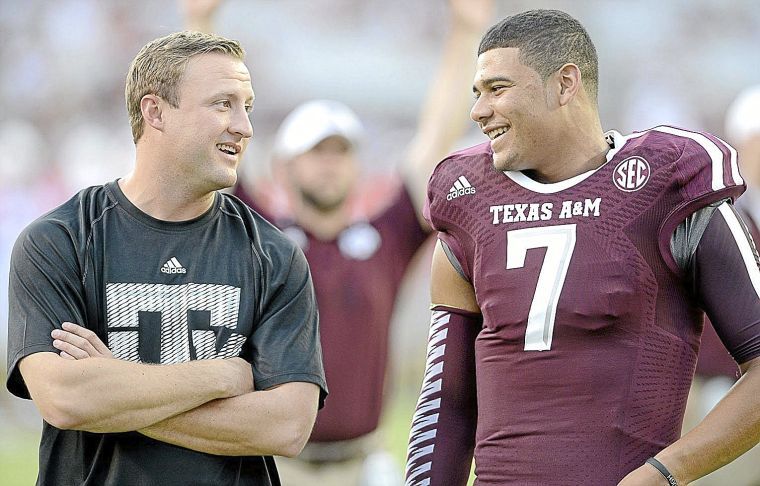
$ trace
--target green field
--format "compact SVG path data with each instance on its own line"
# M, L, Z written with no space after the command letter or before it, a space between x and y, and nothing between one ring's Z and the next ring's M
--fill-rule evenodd
M0 441L0 483L4 486L29 486L35 483L37 475L37 450L39 442L38 432L34 430L27 430L13 428L3 431Z

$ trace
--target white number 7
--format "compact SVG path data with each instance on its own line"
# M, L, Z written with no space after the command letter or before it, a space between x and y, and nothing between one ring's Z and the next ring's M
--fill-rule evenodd
M541 351L551 349L552 338L557 306L576 241L576 224L539 227L507 231L507 269L523 268L525 261L525 257L528 249L546 247L547 251L540 271L534 296L530 307L526 330L524 351Z

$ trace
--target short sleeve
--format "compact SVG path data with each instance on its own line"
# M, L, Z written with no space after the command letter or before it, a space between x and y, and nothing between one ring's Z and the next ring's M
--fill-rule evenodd
M662 224L659 235L659 242L661 253L667 264L674 272L680 273L669 249L670 238L678 225L699 209L723 199L734 201L743 193L746 187L738 169L737 155L735 149L718 138L706 133L693 132L673 127L661 126L653 129L673 136L681 147L680 155L666 167L671 174L669 191L674 195L673 208L666 216Z
M14 246L10 262L8 336L8 374L6 386L11 393L22 398L31 398L18 368L21 359L31 354L39 352L58 352L52 345L51 331L55 328L60 328L62 322L68 321L84 325L84 293L80 269L73 242L67 229L56 221L38 220L25 229L18 238Z
M448 193L445 180L440 173L442 165L439 165L431 176L428 185L428 193L423 212L425 218L437 233L437 238L445 244L447 256L451 260L452 256L458 264L452 263L460 274L468 281L472 281L472 269L466 253L466 248L472 245L472 241L460 241L467 232L452 222L456 219L446 214L447 208L450 212L452 205L446 206L446 197ZM468 240L472 238L464 238Z
M252 335L252 362L256 389L265 389L285 383L298 381L314 383L321 388L320 408L327 394L318 326L318 311L311 277L305 257L299 248L289 245L290 253L274 249L276 255L266 259L271 263L265 269L265 296L261 301L260 321Z
M737 363L743 363L760 356L760 274L757 251L743 223L730 204L723 202L714 213L700 241L695 254L694 288L701 305L710 319L718 335Z

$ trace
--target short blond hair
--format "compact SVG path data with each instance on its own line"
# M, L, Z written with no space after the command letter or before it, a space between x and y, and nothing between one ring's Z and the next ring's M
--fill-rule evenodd
M140 104L143 97L148 94L154 94L165 100L173 107L179 107L179 86L188 61L191 57L205 53L218 52L232 56L240 60L244 60L245 52L239 42L215 35L192 31L180 31L154 40L145 45L138 53L131 64L126 78L125 97L134 142L137 143L144 130L144 124Z

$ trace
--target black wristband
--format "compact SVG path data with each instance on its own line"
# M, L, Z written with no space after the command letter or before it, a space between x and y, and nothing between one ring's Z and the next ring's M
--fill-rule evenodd
M652 457L648 459L647 458L646 463L651 465L657 469L668 482L670 486L678 486L677 480L675 478L665 466L659 461L653 457Z

